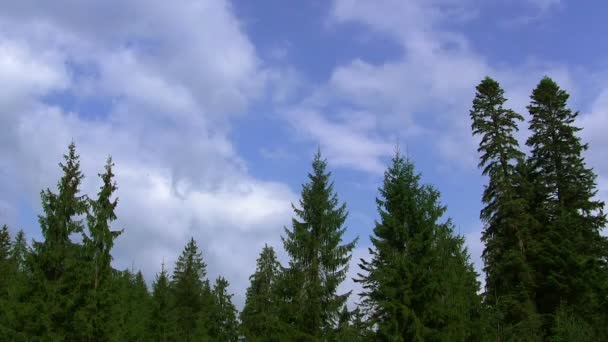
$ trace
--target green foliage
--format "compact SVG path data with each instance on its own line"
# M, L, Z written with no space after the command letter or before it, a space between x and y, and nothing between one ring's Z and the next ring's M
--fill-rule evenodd
M284 247L290 258L289 264L282 281L283 293L287 307L281 316L289 330L290 335L305 339L318 339L332 331L337 323L339 314L350 293L337 294L337 287L346 277L349 262L356 240L342 245L342 238L346 229L343 225L347 216L345 203L340 205L330 180L331 173L326 172L327 163L317 151L312 164L313 171L308 176L310 182L303 185L299 208L292 204L296 218L292 218L292 230L285 229L283 240Z
M81 258L83 254L82 246L75 243L70 239L71 235L83 232L83 221L79 218L87 212L87 202L85 196L80 195L80 187L83 177L80 168L80 162L73 143L69 145L68 154L64 156L65 163L60 163L63 174L58 184L59 193L55 194L48 189L41 193L42 205L44 214L39 216L39 221L44 241L33 243L33 300L37 316L34 320L35 330L34 335L61 340L75 335L73 322L81 297L79 292Z
M483 255L486 277L485 302L501 314L500 324L495 325L496 335L505 338L527 339L536 334L539 320L533 303L534 291L534 273L528 261L527 250L532 243L530 233L534 221L529 211L528 200L525 196L527 184L525 175L524 156L514 135L518 128L517 123L523 120L522 116L512 110L504 108L506 100L503 90L495 80L487 77L477 86L471 113L473 134L481 137L478 152L481 153L479 167L483 168L482 174L488 176L488 184L485 188L482 199L485 206L481 212L481 218L485 225L482 238L485 244Z
M240 315L242 333L247 341L281 341L281 336L279 329L280 324L279 311L279 297L276 290L279 275L281 271L281 266L278 261L275 252L273 248L265 245L257 261L257 267L255 272L250 278L251 283L246 293L246 299L244 307Z
M151 304L151 298L141 272L135 273L129 270L113 272L112 290L115 294L117 300L113 302L111 318L111 335L109 340L116 341L145 341L149 340L148 333L148 321L150 316Z
M117 188L113 180L114 176L112 169L114 165L109 157L105 166L105 172L99 175L103 183L101 187L96 200L88 199L88 205L89 209L86 216L87 222L88 234L83 234L83 256L81 260L81 287L82 303L76 314L75 323L79 339L90 339L94 337L100 339L107 339L111 334L109 323L111 319L111 310L116 301L115 294L111 290L112 262L111 251L115 240L123 231L112 231L109 224L116 219L115 210L118 199L111 199Z
M546 331L556 330L556 313L561 305L566 305L575 317L590 323L605 315L600 308L607 295L605 286L608 275L606 265L607 246L606 239L599 234L606 224L606 217L603 211L604 203L595 199L597 192L594 171L586 166L583 155L588 146L582 143L577 134L580 130L574 123L578 114L567 107L568 94L549 78L544 77L533 91L528 109L531 115L530 124L531 135L527 141L531 154L528 161L534 185L536 204L534 213L540 223L533 232L535 243L531 250L533 267L536 271L536 306L544 318ZM596 329L601 329L605 323L596 323Z
M222 277L217 278L217 279L213 289L214 307L211 316L211 321L209 335L213 341L222 341L231 342L238 341L238 332L237 311L231 300L232 295L227 293L227 289L229 285L228 281Z
M148 328L150 332L151 339L158 342L169 341L174 337L175 332L175 323L173 320L173 313L171 303L171 293L169 276L163 264L161 267L161 272L157 275L152 287L152 296L151 315Z
M475 332L475 319L479 309L476 277L461 238L453 237L451 222L438 223L446 209L439 202L439 192L429 185L419 185L420 176L414 173L414 165L405 159L397 152L385 174L383 186L379 190L380 196L377 200L380 221L376 223L371 241L374 247L370 249L371 261L362 260L360 265L365 274L359 274L359 281L363 286L363 304L369 315L370 323L375 327L377 339L395 341L469 341Z
M8 264L6 264L6 273L3 272L6 289L4 301L0 300L0 307L4 308L0 313L0 336L6 336L12 340L19 341L25 341L29 335L30 327L32 320L37 313L33 311L30 285L31 279L31 272L27 263L30 251L26 241L24 232L19 230L10 246Z
M193 339L197 326L197 322L204 325L206 322L198 322L202 311L207 311L210 309L208 305L210 293L209 285L206 279L206 265L203 261L202 254L199 250L195 241L192 237L184 249L177 261L174 269L171 284L171 288L176 325L179 340L188 341Z
M117 203L112 160L107 160L95 200L79 193L83 177L73 142L60 165L62 173L55 193L49 189L41 192L42 213L39 217L42 239L29 246L22 230L12 240L7 226L0 227L0 340L14 341L238 341L424 341L608 341L608 240L599 234L607 222L603 202L596 200L597 190L594 171L586 166L583 156L588 145L581 143L575 123L577 115L567 107L568 94L549 78L543 79L532 93L529 147L531 152L528 158L521 152L514 136L522 116L504 107L504 92L498 83L488 77L479 84L471 112L473 134L479 136L480 167L489 180L482 197L484 206L481 215L484 225L486 288L481 302L477 279L462 237L457 235L435 188L421 183L412 163L397 153L385 174L377 201L379 217L371 237L371 260L361 260L362 273L355 279L363 284L362 303L350 312L346 304L350 292L338 295L338 286L345 280L355 240L344 244L346 206L338 201L325 160L317 152L292 221L292 229L286 229L282 241L290 261L284 269L272 247L264 246L247 290L240 327L227 280L220 276L211 289L202 255L193 237L185 246L170 277L163 264L149 292L142 273L112 268L112 250L116 239L123 231L112 230Z

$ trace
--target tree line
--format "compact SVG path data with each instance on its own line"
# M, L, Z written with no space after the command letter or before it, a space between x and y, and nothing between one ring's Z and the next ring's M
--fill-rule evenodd
M568 107L568 93L546 76L532 92L529 107L528 153L522 150L515 135L524 116L506 107L507 100L498 82L486 76L477 87L470 112L472 134L479 138L480 167L487 180L482 196L485 287L481 289L463 237L457 234L435 187L422 182L412 160L396 151L386 170L376 198L378 217L372 232L368 258L357 260L361 271L353 280L361 284L362 293L339 293L338 287L346 278L357 239L345 242L347 208L334 190L332 176L320 152L316 153L298 204L293 204L292 226L283 228L282 240L289 262L281 264L273 247L266 245L261 252L247 289L245 305L239 314L233 303L228 281L220 276L212 283L208 277L202 252L195 240L190 238L170 272L164 263L149 289L141 272L113 269L111 253L115 240L128 231L112 229L117 201L112 159L108 159L99 177L101 185L95 198L80 193L83 176L74 142L60 164L63 173L54 192L48 189L41 192L42 213L38 218L43 240L28 242L22 230L12 237L6 224L0 231L0 339L20 341L403 341L608 341L608 240L599 233L606 225L603 202L597 200L596 174L585 164L584 153L589 146L581 141L575 121L578 114Z

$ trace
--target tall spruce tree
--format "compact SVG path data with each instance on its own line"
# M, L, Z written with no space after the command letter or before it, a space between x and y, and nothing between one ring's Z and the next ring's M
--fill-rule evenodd
M112 259L111 252L115 240L123 231L111 231L110 223L116 220L115 208L119 199L112 197L117 188L114 178L112 158L108 157L105 167L105 172L99 176L103 182L96 200L89 199L89 210L87 214L87 222L88 234L83 234L84 259L82 265L84 274L82 288L84 297L82 306L78 311L75 323L78 327L78 332L81 337L90 340L94 338L101 339L107 338L111 334L109 325L112 308L116 299L111 287L112 268L111 263Z
M5 309L0 313L0 317L4 316L1 321L6 329L0 332L0 336L4 336L9 340L20 341L27 340L31 335L33 322L40 313L35 311L32 304L31 273L28 261L30 253L23 230L19 230L15 236L11 246L9 258L10 276L7 283L7 300L6 305L1 305Z
M131 270L118 271L114 270L113 274L112 289L117 299L112 307L110 336L107 340L116 341L146 341L151 340L148 333L151 299L141 271L135 272Z
M33 242L34 256L34 274L33 285L35 289L33 296L38 314L35 318L33 335L60 340L66 339L74 333L72 324L75 312L78 307L79 274L80 258L82 254L82 247L71 240L70 235L82 233L84 224L80 218L87 211L87 202L85 196L80 195L80 187L83 177L80 168L80 162L73 142L68 146L68 154L64 156L65 163L60 163L63 174L57 185L59 191L56 195L48 189L41 193L42 205L44 214L39 216L39 220L44 240L40 242Z
M8 283L14 272L13 271L10 258L11 247L12 247L10 234L7 226L3 225L0 229L0 274L5 275L0 280L0 302L7 297Z
M3 310L0 310L0 336L8 336L12 335L12 327L9 326L10 318L9 308L12 304L9 299L9 289L11 281L16 275L16 268L14 268L10 259L11 245L11 238L9 233L8 226L4 225L0 229L0 307Z
M163 263L161 267L161 272L157 274L156 278L152 286L152 302L151 317L149 327L151 337L153 341L164 342L172 340L175 334L174 323L172 319L171 294L170 290L169 275L165 268Z
M594 325L598 331L604 328L607 317L601 307L606 298L607 257L606 238L601 236L600 232L606 224L606 217L603 211L604 203L595 199L597 191L594 171L585 164L583 153L588 147L578 136L579 129L574 123L578 115L567 106L569 94L558 86L552 79L545 77L539 83L532 93L529 107L531 137L526 141L532 152L528 161L535 186L537 203L534 213L540 224L533 233L536 244L533 250L533 265L536 271L536 304L540 313L544 315L547 330L554 330L556 312L564 305L564 311L574 315L574 320L582 320Z
M504 91L496 80L486 77L476 88L476 92L471 113L473 134L481 137L478 151L481 156L479 167L483 169L482 174L488 177L488 184L485 188L482 199L485 205L481 212L481 218L485 225L482 237L484 244L483 259L485 264L486 286L484 295L485 303L491 307L497 316L497 320L493 325L496 335L501 338L528 339L538 333L539 321L534 304L534 275L527 259L527 250L530 243L530 230L533 222L527 201L520 188L527 181L520 171L525 155L520 149L514 134L518 129L518 122L524 120L522 116L510 109L504 107L505 102Z
M220 276L216 281L213 288L214 307L211 316L211 327L209 335L213 341L219 341L234 342L238 341L239 335L237 317L237 311L231 300L232 295L227 292L227 290L229 283L226 279Z
M173 301L173 306L179 340L190 341L194 339L197 323L200 319L201 311L207 311L211 309L205 305L208 301L210 294L208 281L206 279L206 265L203 260L202 254L199 250L195 240L191 238L176 262L172 277L171 286Z
M346 204L340 205L330 180L331 173L326 171L327 163L318 150L312 163L312 172L308 175L310 182L303 185L299 208L292 204L296 217L292 221L292 230L285 228L284 247L290 258L289 264L282 282L288 309L282 316L291 330L289 334L299 339L316 340L336 329L340 311L351 292L337 295L337 288L346 277L349 262L356 240L343 244L342 240L346 229L344 225L347 215Z
M438 222L447 209L439 203L439 192L429 185L419 185L420 175L414 173L414 164L406 160L397 152L392 160L392 164L385 173L383 186L379 189L380 197L376 199L381 220L377 222L371 239L373 246L370 250L371 261L361 260L360 266L363 272L356 281L361 282L363 287L362 300L371 324L375 326L376 334L375 339L391 341L466 341L475 339L475 319L479 306L476 291L479 285L462 240L453 236L453 229L450 222Z
M281 341L281 335L278 330L280 326L278 297L276 292L276 288L279 275L281 271L281 266L277 259L276 253L272 247L265 245L257 261L256 271L250 278L251 283L246 292L246 299L244 307L240 315L242 333L247 341Z

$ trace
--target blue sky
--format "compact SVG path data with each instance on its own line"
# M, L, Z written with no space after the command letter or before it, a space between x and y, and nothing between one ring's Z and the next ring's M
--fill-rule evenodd
M476 84L486 75L496 78L506 90L510 106L524 114L530 92L543 75L550 75L572 94L570 105L581 113L582 138L591 145L587 161L597 171L601 198L608 199L608 162L602 152L608 145L604 131L608 126L608 50L605 45L607 5L602 1L528 0L434 0L230 1L224 0L157 2L140 1L46 1L0 1L0 84L0 223L24 229L30 238L41 238L35 217L40 211L39 190L54 187L59 175L58 163L70 140L76 141L86 177L82 192L95 195L105 157L112 154L116 164L119 203L117 227L126 228L114 251L116 267L141 268L150 281L162 262L172 265L188 238L194 235L203 249L211 278L221 274L227 277L240 305L258 253L265 243L275 246L285 261L280 241L283 226L290 225L290 202L296 202L314 151L320 146L333 172L336 190L349 209L347 238L361 237L354 258L365 257L376 212L374 200L384 169L397 144L413 159L425 182L436 185L459 232L466 237L473 259L480 269L480 197L484 182L477 167L476 141L470 134L468 113ZM518 137L524 142L528 130L524 122ZM343 289L356 286L348 280ZM350 273L358 271L354 261Z

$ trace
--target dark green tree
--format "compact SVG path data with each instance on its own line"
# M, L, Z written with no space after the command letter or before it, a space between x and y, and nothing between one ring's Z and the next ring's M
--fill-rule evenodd
M337 328L334 335L332 336L330 340L335 341L373 341L373 332L368 328L370 328L358 307L353 312L349 311L346 304L341 311L339 316Z
M213 289L214 305L211 317L210 336L213 341L220 341L233 342L238 341L239 334L238 330L237 311L231 300L232 296L227 291L229 284L227 280L220 276L217 279Z
M296 338L316 340L334 330L338 322L339 314L350 293L337 294L337 287L345 279L351 254L356 242L343 243L342 239L346 229L344 223L347 216L346 204L340 205L330 180L331 173L326 171L327 163L318 150L312 163L313 172L308 174L309 182L303 185L299 208L292 204L296 217L292 221L292 230L285 228L284 247L290 258L288 267L282 281L288 310L281 314L285 321L285 326L290 328L289 334Z
M15 236L14 241L12 245L10 257L12 262L15 266L18 272L27 276L28 270L29 272L27 263L30 252L25 236L24 230L19 230Z
M554 329L556 312L562 307L575 319L594 325L597 330L603 329L607 320L605 307L601 309L606 300L607 255L606 238L599 234L606 224L606 217L603 211L604 203L595 199L597 193L596 176L591 168L586 166L583 154L588 147L578 136L580 129L574 124L578 114L567 107L569 94L558 86L552 79L545 77L539 83L532 93L529 107L531 135L527 141L531 154L528 161L535 187L536 204L534 214L540 223L533 233L535 244L531 250L536 284L536 306L543 316L547 332Z
M11 247L11 238L9 233L8 226L4 225L0 229L0 303L0 307L3 308L0 312L0 336L8 336L12 334L12 327L9 326L10 320L10 315L9 308L12 304L9 300L9 289L11 281L16 275L16 268L14 268L10 258Z
M373 246L370 250L371 260L361 260L360 266L363 272L358 275L363 287L362 303L376 332L375 339L393 341L466 341L474 339L479 306L476 291L479 285L461 238L454 237L451 221L439 222L447 209L439 203L439 192L429 185L420 185L420 175L414 173L414 164L406 160L397 152L392 160L392 164L385 173L383 186L379 189L380 197L376 199L381 220L377 222L371 239Z
M7 298L7 294L8 284L13 273L12 263L10 259L11 247L12 247L10 234L7 226L3 225L0 229L0 274L5 275L5 276L0 278L0 301Z
M109 340L114 341L146 341L150 340L150 336L148 332L151 304L151 299L141 271L136 273L130 270L118 271L113 272L112 290L114 291L117 300L113 302L110 329L111 334Z
M7 339L17 341L26 341L32 330L33 321L38 313L33 308L31 294L31 272L29 267L28 260L30 253L23 230L19 230L16 235L11 245L9 257L9 269L6 277L7 283L6 302L0 306L5 308L0 315L0 327L0 336L6 336Z
M208 301L209 293L209 285L206 279L206 265L203 261L202 254L199 250L195 240L191 238L176 262L171 282L171 286L173 301L174 316L179 340L188 341L193 340L197 323L200 319L201 311L209 311L209 307L205 305Z
M276 293L277 282L281 271L281 266L277 259L276 253L273 248L265 245L257 261L257 267L255 272L250 278L251 283L246 293L246 299L244 307L240 315L242 333L247 341L281 341L281 335L278 330L280 326L278 297Z
M65 163L60 163L63 174L57 185L59 191L56 195L48 189L41 193L42 205L44 214L39 216L39 220L44 240L40 242L33 242L33 284L35 292L32 298L38 313L34 319L35 331L32 331L33 336L43 336L49 339L63 340L74 334L73 327L74 315L79 303L80 263L82 252L82 247L71 240L71 234L81 234L83 230L83 223L80 217L87 212L87 202L85 196L80 195L80 187L83 177L80 168L79 157L76 153L75 144L71 143L68 148L68 154L64 156Z
M500 338L526 339L537 334L539 327L539 319L534 306L534 275L527 259L527 251L530 244L530 231L533 221L526 198L520 187L526 183L526 177L519 171L524 161L525 155L520 149L514 134L518 129L518 122L524 120L522 116L510 109L504 107L505 102L504 91L496 80L486 77L476 88L476 92L471 113L473 134L481 137L478 151L481 156L479 167L484 169L482 174L488 177L488 184L485 188L482 199L485 206L481 212L481 218L485 225L482 237L485 247L483 252L484 270L486 275L485 304L490 306L498 317L493 327Z
M119 199L112 197L117 188L114 178L112 158L108 158L105 167L105 172L99 176L103 182L96 200L89 199L89 209L87 215L87 222L88 234L83 234L84 259L82 264L84 276L82 285L84 298L82 305L79 309L74 322L81 337L90 340L94 338L105 339L111 334L109 325L112 308L116 299L111 287L112 268L111 263L112 259L111 252L115 240L123 231L111 231L110 223L116 220L115 208Z
M149 329L151 333L152 340L159 342L169 341L173 339L175 333L174 322L172 319L172 311L169 275L165 269L164 262L161 267L161 272L157 274L156 278L152 286L152 305Z

